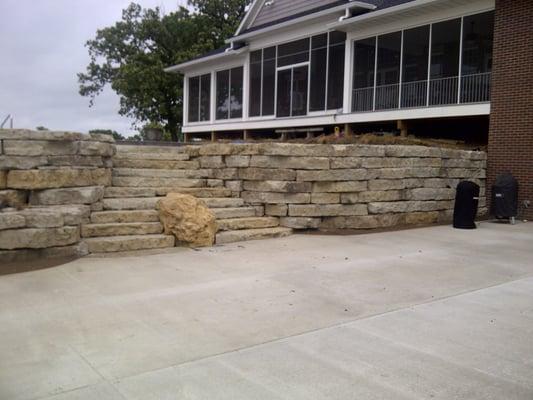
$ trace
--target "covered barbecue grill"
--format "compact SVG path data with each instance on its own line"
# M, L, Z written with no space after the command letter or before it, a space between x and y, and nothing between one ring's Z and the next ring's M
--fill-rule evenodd
M510 219L513 224L518 214L518 182L510 173L498 175L492 188L491 215L499 219Z

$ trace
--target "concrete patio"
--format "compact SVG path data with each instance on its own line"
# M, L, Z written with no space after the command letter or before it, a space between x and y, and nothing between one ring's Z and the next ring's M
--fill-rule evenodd
M482 223L477 231L458 231L446 226L350 236L297 235L286 238L240 243L201 250L175 249L162 254L81 259L59 267L0 277L0 399L88 400L243 399L469 399L533 399L533 224L510 225Z

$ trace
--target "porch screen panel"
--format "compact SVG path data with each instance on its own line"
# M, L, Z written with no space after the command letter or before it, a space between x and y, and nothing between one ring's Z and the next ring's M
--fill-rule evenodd
M378 59L377 64L376 95L375 106L376 110L380 110L398 108L399 104L399 86L400 70L401 48L402 32L396 32L391 34L383 35L378 37Z
M249 102L249 115L253 117L261 115L261 103L262 61L262 50L258 50L250 53L250 79Z
M210 119L210 110L211 78L211 74L207 74L200 77L200 114L199 121L206 121Z
M278 72L277 91L277 117L287 117L291 115L291 102L292 80L292 69L287 69Z
M375 69L375 47L376 37L365 39L354 42L354 55L353 90L353 102L352 107L353 111L369 111L373 110L374 77Z
M494 27L494 11L484 13L465 17L463 23L463 39L461 81L461 102L465 103L472 102L485 102L490 100L490 80L492 68L493 37Z
M334 31L329 34L329 55L328 78L327 103L327 109L329 110L342 108L343 104L344 80L345 58L345 53L346 33Z
M401 102L401 106L405 108L426 106L427 102L427 89L429 46L429 39L430 27L428 25L404 31L403 46L402 79Z
M189 78L188 93L189 97L188 102L188 122L198 122L199 118L199 112L200 90L200 77L195 77Z
M276 65L276 47L265 48L263 54L263 75L262 98L262 115L267 116L274 115L275 97L275 87Z
M216 79L216 119L225 119L229 118L229 96L230 74L229 70L217 72Z
M327 64L328 42L328 34L313 36L311 43L312 48L311 52L310 77L310 111L324 111L326 106L326 78Z
M308 81L308 69L308 66L298 67L293 69L292 91L291 95L292 99L292 116L299 116L308 114L307 113Z
M432 25L431 64L430 71L430 105L441 105L457 103L458 97L459 54L460 44L461 19L455 19Z
M278 46L278 61L277 65L280 67L297 64L309 61L309 53L310 39L306 38L300 40L283 44Z
M229 118L242 118L243 110L243 67L238 67L230 70L230 86L229 97L230 113Z

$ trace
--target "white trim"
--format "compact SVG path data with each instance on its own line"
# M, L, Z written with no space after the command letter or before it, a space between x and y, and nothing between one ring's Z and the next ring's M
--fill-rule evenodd
M427 79L427 86L426 95L427 97L426 102L426 106L430 107L429 106L430 102L430 97L431 75L431 69L432 55L433 27L433 23L429 23L429 37L428 58L428 63L427 68L428 66L427 74L428 78Z
M463 43L464 21L464 16L462 16L461 19L460 37L459 58L458 80L458 87L457 104L460 104L461 97L462 79L462 70L463 48Z
M248 45L235 50L228 48L226 51L209 56L199 58L179 64L169 67L165 68L163 71L167 73L184 72L188 68L196 65L205 63L222 58L234 55L240 55L248 50Z
M255 11L255 15L254 15L252 20L248 26L251 25L257 16L259 12L262 8L265 0L254 0L249 9L246 13L239 26L234 36L238 36L239 34L247 24L248 20ZM260 7L259 3L261 3Z
M310 61L305 61L307 62L302 62L294 64L284 66L275 68L277 71L281 71L289 69L301 67L308 66L310 65Z
M401 108L402 91L403 79L403 66L404 46L404 30L402 30L401 33L400 55L400 62L399 79L398 94L399 92L398 101L398 108Z

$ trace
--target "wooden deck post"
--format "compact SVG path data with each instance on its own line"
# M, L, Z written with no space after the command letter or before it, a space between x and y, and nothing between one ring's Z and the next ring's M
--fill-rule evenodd
M408 130L406 122L402 120L398 120L397 123L397 129L401 131L400 132L401 137L407 137L408 135Z

